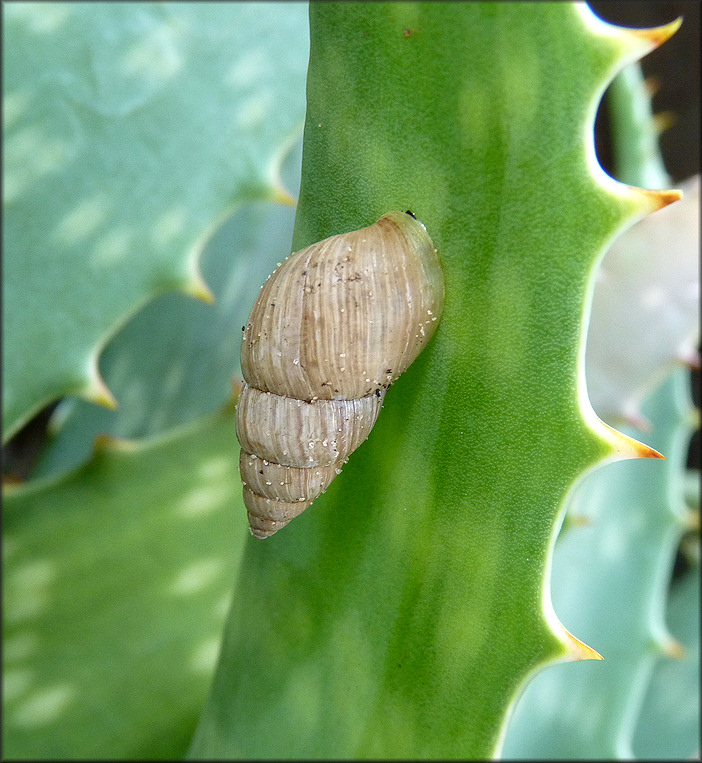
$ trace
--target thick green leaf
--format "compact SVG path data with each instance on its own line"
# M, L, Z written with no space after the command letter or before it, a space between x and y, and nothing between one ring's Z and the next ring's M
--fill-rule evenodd
M582 389L582 339L594 267L614 233L659 202L608 180L595 164L591 129L599 96L617 69L651 49L651 39L602 25L582 7L559 3L366 4L328 3L311 6L311 47L302 185L294 242L295 249L332 234L370 224L387 210L410 209L426 224L444 264L448 292L443 320L431 346L389 393L377 427L324 497L270 540L248 542L214 686L190 754L195 757L488 757L498 751L508 709L533 670L555 659L587 656L588 651L564 630L551 610L547 578L550 552L566 494L583 471L617 449L633 455L630 443L607 432L590 411Z
M665 600L675 552L683 529L686 455L691 423L688 375L678 369L671 379L674 355L696 334L697 321L699 227L688 215L698 204L698 191L690 187L684 201L639 222L613 243L598 271L588 335L586 372L590 397L597 412L612 423L623 418L652 432L653 444L669 458L656 469L643 470L642 464L617 464L594 473L577 488L570 506L568 528L576 528L559 538L553 565L554 601L569 627L592 638L605 656L605 666L582 666L578 674L558 668L538 677L526 690L508 730L504 752L512 758L631 758L633 729L658 654L673 647L664 625ZM652 120L651 97L637 64L626 68L614 81L608 95L615 136L614 151L623 181L651 186L667 184ZM676 749L695 750L690 733L676 745L667 744L667 755L674 758ZM667 735L662 726L652 722L650 734L663 740ZM655 392L645 403L646 415L639 407L646 390ZM658 685L659 690L668 696L675 687Z
M239 562L247 527L236 469L236 442L232 414L227 412L159 440L143 443L111 441L102 444L88 463L68 476L6 491L4 498L3 641L3 751L5 758L53 759L62 758L175 758L184 755L206 694L217 655L233 577Z
M204 295L195 260L204 242L222 217L243 201L283 195L275 170L278 158L294 138L304 115L304 74L307 55L307 12L305 4L189 3L13 3L3 5L4 163L3 277L5 317L3 379L4 438L12 434L39 406L68 393L104 402L109 399L96 368L99 350L128 316L156 294L175 289Z
M682 477L689 442L691 405L687 373L678 369L644 402L643 411L653 428L646 439L668 458L654 464L639 461L613 464L594 472L578 486L568 510L588 523L570 530L556 543L552 572L553 603L564 624L603 654L605 663L555 666L537 676L525 690L508 730L504 751L506 757L524 759L631 759L634 729L656 660L674 648L663 619L673 562L685 520ZM678 684L660 687L672 700ZM688 734L686 756L694 753L694 741ZM670 748L666 757L676 758L676 748Z
M614 175L623 182L640 185L645 188L665 188L670 182L670 178L665 168L658 143L660 131L653 118L652 95L651 88L646 84L641 65L637 63L627 67L613 80L607 94L615 165Z
M203 252L202 269L215 297L215 305L207 305L178 294L162 295L147 305L130 320L107 346L100 363L105 381L121 401L119 410L111 411L80 400L66 399L56 412L52 423L56 433L35 469L33 477L57 473L77 465L88 457L95 435L102 433L122 437L139 437L156 434L216 410L231 394L232 378L240 376L241 327L246 320L260 284L289 252L295 213L293 207L253 201L244 205L216 234Z

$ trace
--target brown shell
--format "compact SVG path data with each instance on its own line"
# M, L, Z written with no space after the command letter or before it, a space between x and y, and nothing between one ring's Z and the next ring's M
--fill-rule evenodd
M330 484L349 455L367 438L377 417L387 388L415 359L433 335L444 305L444 278L436 251L424 226L407 213L392 211L367 228L327 238L292 255L272 274L261 289L244 330L240 362L245 382L237 406L237 435L242 448L240 467L252 535L267 538L304 510Z

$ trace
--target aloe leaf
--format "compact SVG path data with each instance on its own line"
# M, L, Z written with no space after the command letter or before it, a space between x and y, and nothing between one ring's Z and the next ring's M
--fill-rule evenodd
M295 137L304 116L303 84L307 49L306 4L136 3L19 3L3 5L4 163L3 203L4 303L3 382L4 440L43 405L68 393L111 406L116 402L98 373L98 355L109 338L136 310L159 293L178 290L206 299L210 297L197 268L197 256L216 225L244 200L284 197L275 169L280 155Z
M506 757L524 759L558 759L571 758L632 759L632 736L656 660L677 654L679 647L669 634L663 616L672 566L687 514L680 482L689 444L691 403L686 372L677 370L644 403L643 410L652 427L647 440L668 458L654 465L633 461L611 464L588 476L574 494L568 510L585 520L587 524L570 530L556 543L552 573L554 606L565 625L598 649L606 657L603 665L556 666L538 675L526 689L509 726L504 751ZM664 692L674 692L674 686L668 685ZM674 749L666 757L675 758Z
M624 182L637 184L646 188L665 187L670 181L659 147L659 131L653 118L651 90L646 84L641 65L637 63L623 69L610 85L607 98L610 108L610 127L614 150L615 176Z
M606 428L592 412L584 392L582 364L584 327L595 268L606 245L623 227L677 197L622 187L601 173L593 154L592 129L598 99L615 72L672 34L674 27L648 32L617 29L595 19L585 6L557 3L383 4L329 3L311 5L311 44L302 185L293 247L371 223L391 209L411 209L425 224L441 255L447 282L446 310L433 344L391 390L376 428L323 498L270 540L247 543L216 678L190 753L192 757L490 757L499 750L508 712L520 689L536 669L557 660L596 656L563 628L552 609L548 589L549 559L567 494L584 472L609 456L652 455L641 445Z
M599 634L606 661L603 671L549 671L528 686L518 705L506 737L505 753L516 758L550 759L566 757L632 757L632 734L654 665L678 649L664 626L665 600L674 557L685 524L685 462L692 418L687 375L673 364L694 341L699 317L694 294L700 290L696 263L700 232L689 212L697 206L695 184L682 202L638 223L613 243L597 275L587 347L587 388L597 412L609 421L625 420L650 432L651 442L669 458L659 469L643 473L638 464L617 464L594 473L577 488L569 507L569 532L558 539L553 566L553 597L566 623L580 633ZM609 99L613 123L615 159L627 182L667 182L658 149L649 93L637 64L626 68L612 83Z
M142 437L156 434L213 412L231 395L232 379L240 376L241 330L260 285L289 251L295 212L292 207L265 202L252 202L243 205L218 231L202 253L202 272L215 297L215 305L207 305L178 294L162 295L145 306L122 328L107 346L101 360L101 370L108 385L121 401L120 409L111 411L74 398L64 400L51 421L53 437L32 474L33 479L62 471L78 465L89 455L95 436L101 433L119 437Z
M667 616L671 632L682 647L682 652L673 659L660 660L654 669L637 724L633 740L633 751L636 756L643 759L679 759L699 757L700 747L700 699L699 686L700 664L700 573L697 567L690 569L682 579L674 581L671 587Z
M66 476L5 490L3 530L3 756L16 759L179 758L185 753L202 706L217 657L233 577L242 554L246 522L236 470L236 444L232 412L201 420L162 439L137 443L103 439L89 462Z

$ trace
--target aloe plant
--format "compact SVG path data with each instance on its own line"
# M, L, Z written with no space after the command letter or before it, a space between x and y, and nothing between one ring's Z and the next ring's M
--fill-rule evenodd
M699 557L686 574L672 583L667 614L670 628L682 648L676 659L661 660L655 665L634 731L633 742L633 751L638 757L652 759L666 759L699 756L699 720L700 710L699 687L700 661L699 637L700 609L700 580Z
M510 708L535 671L555 661L597 656L560 624L550 603L547 571L566 496L583 474L607 458L652 454L649 449L601 424L583 394L584 329L596 266L608 242L633 222L676 196L619 186L598 170L591 135L597 102L614 73L670 36L676 27L637 32L610 27L576 4L473 3L469 4L318 4L311 7L311 45L302 181L293 248L373 221L386 210L411 208L426 225L441 254L447 281L446 315L429 349L392 389L374 433L324 497L281 533L263 543L245 537L245 514L236 482L231 411L196 420L226 402L225 380L238 369L230 347L251 302L235 292L242 279L259 289L253 270L208 276L208 252L200 268L221 306L214 329L166 294L133 318L106 353L103 377L122 408L97 424L87 404L61 411L42 478L6 493L5 664L13 671L2 724L7 753L36 757L88 755L133 756L180 756L187 749L220 633L227 575L235 590L214 681L190 751L191 757L252 756L493 756L499 751ZM119 114L77 109L95 146L123 146L113 120L125 119L126 136L148 136L167 124L172 131L160 157L183 156L188 181L204 167L207 189L187 225L167 245L153 238L138 194L128 197L141 250L102 263L109 277L69 289L58 313L75 324L92 315L69 342L52 345L62 361L23 387L30 361L5 372L20 392L8 404L10 434L51 396L100 390L95 361L105 340L142 303L167 286L197 290L193 254L224 213L249 199L286 198L280 168L303 112L285 105L258 138L244 119L247 77L266 70L285 37L291 76L305 63L304 7L248 6L205 5L201 27L195 5L94 7L92 22L67 3L7 12L5 28L17 28L8 79L16 134L29 141L38 108L26 81L43 82L23 68L21 51L45 49L63 61L65 32L85 29L90 45L66 45L79 72L82 48L99 61L101 12L124 19L100 65L125 74L115 87L128 93L132 66L152 100ZM173 634L173 602L180 595L181 643L168 642L134 686L104 674L82 697L79 649L96 642L93 664L102 669L120 645L132 641L116 627L125 615L141 656L154 648L158 634ZM6 214L16 216L4 242L18 264L7 268L7 294L22 295L29 266L47 269L61 248L40 259L20 229L47 202L34 183L6 203ZM183 355L160 364L141 357L149 328L162 323L160 338L177 322ZM124 228L116 211L67 247L77 257ZM98 427L128 437L154 436L140 444L110 444L79 466ZM108 490L120 530L111 552L98 531ZM212 351L223 353L213 372L197 378L198 346L211 329ZM278 30L265 48L248 47L254 22ZM23 339L48 348L54 329L38 322ZM85 715L118 689L126 693L114 713ZM271 76L265 94L301 93L293 81ZM110 558L104 583L82 594L76 583L98 572ZM96 182L92 161L73 163L84 190ZM66 197L66 230L82 231L75 198ZM135 564L141 565L135 601L119 585ZM55 219L32 235L54 246ZM168 211L182 183L176 173L163 198ZM144 406L147 384L161 385L164 397ZM198 128L210 121L239 126L202 135ZM156 52L156 65L139 58L143 38ZM265 265L265 271L291 250L286 241ZM136 288L119 286L136 261ZM63 539L52 557L45 552L53 531ZM239 83L241 99L229 98L227 75ZM187 66L205 47L208 57L193 71ZM167 343L154 342L148 354L170 353ZM69 67L59 83L83 82ZM124 292L104 308L101 299L112 290ZM107 550L80 563L90 545ZM72 626L65 635L51 626L64 620ZM169 120L175 101L182 125Z
M634 757L634 733L654 667L659 660L680 660L684 653L664 620L673 559L688 518L680 490L690 435L691 411L688 374L678 369L647 399L644 410L653 427L648 439L669 457L658 475L640 468L642 463L618 463L596 471L579 486L568 509L588 524L569 529L556 545L552 573L554 605L567 624L595 644L605 656L606 670L592 670L599 665L583 665L569 672L561 664L540 674L526 689L508 731L504 753L508 758L555 759L573 758L630 759ZM699 747L699 729L693 705L688 723L677 727L680 733L674 748L684 757L693 756ZM669 686L660 689L664 696L674 690ZM657 718L655 729L666 728ZM645 746L641 756L649 757ZM691 671L688 681L696 680Z

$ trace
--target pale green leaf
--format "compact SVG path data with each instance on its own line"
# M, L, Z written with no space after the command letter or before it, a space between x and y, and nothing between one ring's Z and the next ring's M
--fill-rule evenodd
M202 271L215 297L215 305L207 305L178 294L163 295L147 305L125 325L108 345L101 360L101 370L108 385L121 401L119 410L111 411L80 400L66 399L55 413L52 423L52 438L33 474L33 478L61 472L80 463L89 455L95 435L103 433L121 437L141 437L158 433L216 410L232 394L232 381L240 376L241 330L260 285L279 262L289 254L295 210L268 202L252 202L244 205L214 236L203 253Z
M63 477L5 491L3 530L3 753L6 758L52 759L179 758L185 753L205 697L219 650L221 632L247 529L236 466L236 443L232 412L209 418L160 440L144 442L111 441L101 446L86 465Z
M4 168L3 173L4 334L3 349L4 439L13 433L41 406L62 395L74 394L105 403L109 398L97 372L98 353L120 324L154 295L173 290L204 294L195 263L202 245L222 218L244 200L273 198L282 194L277 172L280 156L297 134L304 114L304 76L307 59L307 6L299 3L57 3L9 3L3 5Z

